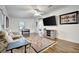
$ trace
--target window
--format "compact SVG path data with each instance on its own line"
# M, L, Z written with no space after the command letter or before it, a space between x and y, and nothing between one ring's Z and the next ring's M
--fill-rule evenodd
M23 22L19 22L19 29L21 30L25 28L25 23Z

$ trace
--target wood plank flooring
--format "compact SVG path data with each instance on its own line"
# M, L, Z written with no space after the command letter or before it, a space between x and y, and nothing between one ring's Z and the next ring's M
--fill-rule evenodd
M41 53L79 53L79 44L70 42L65 40L57 39L56 40L57 43L53 46L47 48L49 49L44 49L46 50ZM33 37L37 36L37 34L33 34L31 35L36 35L34 36L32 36L32 40L33 38Z
M42 53L79 53L79 44L73 43L68 41L57 39L56 43L57 41L57 44L51 47Z
M56 39L56 43L57 42L54 46L52 44L51 47L46 48L43 52L39 52L42 53L79 53L79 44L74 43L67 41L59 39ZM26 37L32 39L33 41L35 37L38 37L38 35L37 34L34 34L30 35L30 37ZM28 49L27 53L36 53L32 47L31 46L30 52ZM24 48L21 48L17 50L20 52L22 52L20 50L24 50ZM17 51L13 52L16 53ZM41 38L37 39L39 40Z

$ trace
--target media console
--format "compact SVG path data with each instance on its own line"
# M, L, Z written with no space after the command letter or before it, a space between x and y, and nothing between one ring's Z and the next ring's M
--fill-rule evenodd
M44 29L44 37L55 40L57 36L57 30L56 30Z

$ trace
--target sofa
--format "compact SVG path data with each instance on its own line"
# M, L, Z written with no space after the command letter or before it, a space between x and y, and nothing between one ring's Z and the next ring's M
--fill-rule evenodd
M6 48L8 43L7 42L5 38L5 33L1 31L0 32L0 53L6 49L4 48Z
M17 41L19 38L24 37L18 33L16 33L5 31L0 31L0 53L6 50L6 48L8 44L8 43L16 41Z

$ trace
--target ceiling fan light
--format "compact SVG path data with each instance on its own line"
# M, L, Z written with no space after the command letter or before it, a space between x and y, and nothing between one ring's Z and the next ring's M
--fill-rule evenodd
M35 13L37 14L33 14L36 16L41 16L39 13Z

